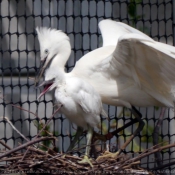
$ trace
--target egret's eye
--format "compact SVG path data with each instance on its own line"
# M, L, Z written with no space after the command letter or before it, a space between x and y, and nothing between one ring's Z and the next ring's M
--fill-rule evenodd
M49 54L47 53L49 52L47 48L45 51L45 54Z

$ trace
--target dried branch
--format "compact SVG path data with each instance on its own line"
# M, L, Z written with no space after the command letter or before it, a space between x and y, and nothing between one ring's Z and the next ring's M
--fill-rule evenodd
M52 115L43 127L39 132L34 138L35 141L38 137L43 131L53 118L55 114L59 111L62 106L60 106ZM28 148L25 153L22 159L22 161L25 157L29 149L30 148Z
M35 140L29 141L28 142L21 145L7 152L2 154L1 156L0 154L0 159L11 154L24 148L39 142L46 140L53 140L56 138L52 137L42 137Z
M3 96L0 96L1 99L7 102L12 106L19 109L27 112L32 114L41 121L41 119L34 113L19 106L12 104L10 104L10 102L6 100Z
M19 106L12 104L10 105L12 106L19 109L27 112L32 114L38 119L39 119L40 122L42 120L38 117L39 116L34 113Z
M23 138L25 139L23 140L29 141L29 139L28 139L15 127L8 118L9 117L0 117L0 118L5 119L14 130Z
M1 144L8 149L11 150L11 148L1 140L0 139L0 144Z

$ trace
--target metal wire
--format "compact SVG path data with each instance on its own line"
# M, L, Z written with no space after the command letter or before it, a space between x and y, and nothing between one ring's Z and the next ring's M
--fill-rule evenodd
M135 27L144 32L154 39L166 43L173 45L174 41L173 24L173 0L142 0L138 1L134 0L97 0L47 0L43 1L37 0L23 0L25 1L16 0L12 1L8 0L0 1L0 35L1 39L0 54L0 84L1 94L6 100L0 100L0 116L7 116L16 127L27 137L31 139L36 135L38 128L34 126L35 117L30 113L12 107L11 104L15 104L37 114L44 122L53 114L52 99L52 94L47 94L39 103L36 99L39 92L33 88L34 83L32 78L35 77L39 64L39 47L35 27L40 26L45 26L59 29L67 33L70 38L72 49L72 54L66 66L67 70L71 71L78 59L85 54L101 46L102 44L102 38L98 26L98 22L103 19L110 18L114 20L123 22ZM136 142L133 142L126 152L140 151L144 148L148 148L151 144L152 135L150 126L154 127L155 123L160 111L153 108L146 109L142 108L140 109L147 124L144 131L136 138ZM69 135L73 135L75 131L63 116L57 115L50 127L50 131L54 131L59 140L58 146L60 150L65 151L70 142ZM17 142L23 142L23 139L8 126L4 121L0 121L0 138L13 147L17 145ZM127 123L131 118L124 114L122 118L118 118L121 108L106 106L111 120L107 126L109 126L117 121L118 125ZM169 111L165 117L160 135L163 142L165 140L169 141L174 139L174 134L172 134L170 123L173 121ZM118 137L109 142L112 146L117 144L116 148L131 134L134 128L132 127L120 134ZM170 158L173 154L172 149L162 153L163 158ZM145 165L148 167L153 166L148 163ZM151 161L148 159L142 163ZM154 158L150 156L150 159Z

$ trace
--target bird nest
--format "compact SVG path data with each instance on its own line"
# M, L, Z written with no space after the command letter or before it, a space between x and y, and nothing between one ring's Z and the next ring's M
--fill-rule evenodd
M91 160L93 167L88 164L83 164L77 163L83 158L74 155L59 153L55 150L55 142L57 138L53 136L49 136L41 137L40 134L48 124L52 120L52 116L35 137L31 140L27 139L24 135L17 130L7 117L2 117L2 119L9 123L14 130L22 137L27 141L23 144L19 144L16 148L11 148L0 139L0 144L4 146L4 149L0 151L0 162L1 160L0 170L1 174L16 173L30 174L32 173L37 174L42 173L47 174L93 174L91 173L100 174L151 174L149 175L155 174L148 170L144 169L140 167L140 163L141 159L150 155L168 148L174 147L175 144L168 145L164 146L155 146L148 149L141 153L137 153L137 155L126 154L122 153L114 157L105 157L110 152L104 151L99 155L104 157L98 160L93 158ZM46 152L39 148L43 141L52 141L53 148L47 148Z
M37 174L41 173L56 174L86 174L86 175L94 173L97 174L135 174L139 175L144 174L153 175L154 173L140 167L140 160L145 157L149 156L149 155L162 150L175 146L174 144L170 145L163 146L158 148L154 147L150 148L134 157L128 154L121 153L121 154L115 157L111 158L104 158L98 161L92 158L91 162L93 163L93 168L88 164L80 164L77 162L83 159L77 156L66 154L59 153L50 148L46 151L39 149L36 145L43 141L50 140L54 143L56 139L55 137L39 137L34 139L23 144L18 144L20 145L12 149L1 140L0 143L6 148L0 152L0 161L5 163L0 166L0 170L1 174L4 173L22 173L27 174L32 173ZM100 154L104 156L109 152L106 151ZM20 151L23 150L23 152Z
M5 146L6 150L1 151L0 158L1 162L5 162L5 164L0 166L1 173L14 173L18 172L27 174L30 173L35 173L35 174L39 173L60 174L93 174L91 173L100 174L127 174L125 173L132 174L152 174L152 173L140 167L139 168L140 158L144 156L141 154L134 158L132 158L126 154L121 154L115 158L109 158L105 159L105 158L100 161L96 161L95 159L92 159L93 168L86 164L80 164L77 162L83 159L77 156L65 154L58 153L51 149L44 151L39 149L34 145L45 140L50 140L55 141L55 137L39 137L39 138L29 141L23 144L21 144L17 147L13 149L9 148L10 147L1 141L0 143ZM22 154L20 150L25 150ZM106 154L106 152L102 154Z

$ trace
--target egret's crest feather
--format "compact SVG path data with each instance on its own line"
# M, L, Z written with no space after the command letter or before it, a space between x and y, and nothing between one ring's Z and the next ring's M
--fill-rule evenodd
M59 42L57 41L69 40L69 38L65 33L60 30L53 29L45 27L36 27L37 35L38 33L38 38L40 42L40 44L43 42L47 41L47 42L51 41L55 41Z

